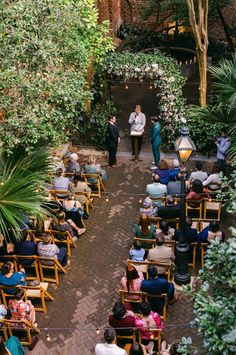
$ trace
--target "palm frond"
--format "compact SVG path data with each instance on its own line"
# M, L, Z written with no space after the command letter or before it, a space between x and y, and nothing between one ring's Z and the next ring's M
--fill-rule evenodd
M214 94L218 95L218 97L221 103L229 105L232 109L236 104L236 52L232 55L232 59L225 59L220 62L218 66L209 66L209 70L213 76L215 80L214 87Z
M208 121L214 123L218 122L223 123L226 125L228 125L232 123L236 123L236 107L232 107L225 105L220 104L216 106L208 106L201 108L203 107L197 106L191 106L188 111L190 117L195 117L199 119L199 120L203 120Z
M0 158L0 234L1 232L8 241L13 234L17 237L17 229L19 229L19 223L25 224L25 215L34 215L41 216L45 215L46 211L42 206L42 204L46 199L43 177L47 172L50 166L49 163L49 157L45 149L34 152L27 155L24 153L13 156L5 157L4 153Z

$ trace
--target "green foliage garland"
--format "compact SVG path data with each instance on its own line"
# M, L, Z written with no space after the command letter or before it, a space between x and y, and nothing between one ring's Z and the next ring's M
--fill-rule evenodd
M164 123L163 129L165 134L165 140L168 146L173 143L173 135L182 124L186 123L185 101L182 94L182 88L186 79L181 74L173 59L158 51L149 54L124 52L122 53L115 52L110 54L107 58L101 65L101 69L113 80L121 80L126 81L133 79L139 80L141 82L146 79L152 80L155 86L160 88L160 99L159 103L160 109L160 118Z

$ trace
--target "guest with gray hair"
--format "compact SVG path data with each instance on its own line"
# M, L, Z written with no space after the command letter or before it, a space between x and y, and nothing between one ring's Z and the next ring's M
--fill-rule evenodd
M155 207L153 206L153 202L150 197L146 197L143 202L143 207L141 207L139 211L140 211L140 214L144 213L145 214L149 217L153 217L157 216L157 211L158 211L157 207Z
M170 169L169 174L169 181L175 181L176 177L180 172L180 165L178 159L174 159L172 163L172 167L174 168Z
M69 156L69 160L68 165L66 171L66 172L73 173L79 173L80 171L80 165L78 161L78 157L77 153L73 153Z

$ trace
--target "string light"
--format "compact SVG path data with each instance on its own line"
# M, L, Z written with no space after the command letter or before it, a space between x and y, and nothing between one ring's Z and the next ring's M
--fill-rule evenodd
M152 333L150 336L151 341L152 340L154 339L154 335Z
M51 340L50 333L49 335L48 328L44 329L46 330L46 338L49 343Z
M128 87L129 88L127 84L125 86L126 91L127 89L128 91Z
M100 329L98 327L96 330L96 334L99 335L100 333Z
M139 201L140 205L142 203L142 199L140 195Z
M153 88L152 84L151 86L150 84L149 89L152 90Z
M109 202L109 194L107 192L105 201L108 202Z
M5 183L1 182L0 185L3 185Z

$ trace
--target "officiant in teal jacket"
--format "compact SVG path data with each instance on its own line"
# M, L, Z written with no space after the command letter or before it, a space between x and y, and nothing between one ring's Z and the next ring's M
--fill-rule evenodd
M151 116L152 127L150 135L150 140L152 145L152 149L155 163L156 167L157 166L160 160L160 154L161 136L161 126L159 122L159 118L157 116L153 116L152 118Z

